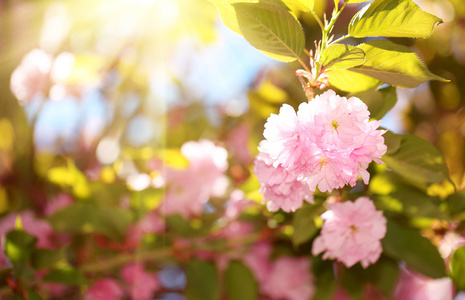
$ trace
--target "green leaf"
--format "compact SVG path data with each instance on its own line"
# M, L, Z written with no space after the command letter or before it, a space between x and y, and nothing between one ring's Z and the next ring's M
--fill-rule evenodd
M250 269L241 262L236 260L230 262L225 274L224 282L227 295L228 295L230 300L253 300L257 299L258 293L258 287L254 277Z
M185 292L188 300L220 300L218 273L216 267L211 263L205 262L198 260L192 260L187 266L186 271L187 281L188 283Z
M465 247L461 247L457 249L456 249L451 258L450 265L450 275L455 285L458 290L465 291L465 275L464 277L465 271Z
M63 284L70 285L84 285L88 284L87 280L81 271L76 269L70 268L63 268L59 269L55 269L43 277L43 281Z
M436 197L432 197L410 186L406 185L396 184L395 191L385 196L379 196L377 199L377 205L382 205L379 207L385 210L393 210L403 214L409 217L415 217L445 220L452 220L447 214L440 210L438 204L440 200ZM396 203L394 206L392 202Z
M312 11L314 7L314 0L282 0L286 5L297 9L303 11Z
M327 73L329 77L329 83L333 86L343 91L355 93L365 91L374 88L380 84L380 81L369 76L348 70L328 70Z
M465 191L461 191L461 192L454 194L453 194L448 197L447 197L446 201L448 204L450 214L454 216L462 213L465 212Z
M306 242L316 235L318 229L314 221L315 217L320 215L326 210L321 206L306 205L297 210L294 215L293 219L293 223L294 231L292 237L292 242L295 247L300 245Z
M326 48L322 51L320 56L320 60L326 70L335 69L345 69L357 66L362 64L365 60L365 54L363 50L359 48L353 46L340 44L334 44Z
M32 262L33 266L37 269L41 269L51 267L60 262L66 261L66 255L65 248L54 250L56 249L36 249L32 254Z
M426 276L433 278L438 278L445 277L446 275L444 262L437 249L430 241L422 236L416 231L402 227L392 221L388 220L387 225L387 231L386 235L381 241L384 254L394 259L406 262L407 266L421 273Z
M418 5L411 0L375 0L358 12L352 19L349 25L349 35L356 38L382 36L387 37L398 37L425 38L431 35L435 25L438 23L443 23L441 19L420 9Z
M365 61L362 65L349 69L351 70L374 78L381 81L397 87L409 88L413 88L426 81L432 80L447 81L447 80L430 72L418 57L408 48L404 46L396 44L386 40L374 40L358 46L366 53Z
M392 133L392 132L388 130L383 136L385 140L385 145L387 146L387 150L386 155L388 155L394 153L398 151L401 145L402 139L403 136L398 134Z
M303 30L300 24L296 18L280 1L272 0L268 0L257 3L233 3L232 5L236 13L237 20L240 31L250 44L270 57L283 62L290 62L298 59L305 47L305 38Z
M37 238L22 230L12 230L7 233L5 239L5 253L12 262L15 263L24 262L28 260L31 254L32 249L37 241Z
M312 267L313 274L315 274L316 282L316 291L313 299L324 300L332 300L335 293L337 285L336 280L334 273L333 262L328 260L322 260L322 255L319 255L313 258Z
M419 184L429 184L443 181L448 178L448 169L443 157L435 147L427 141L413 135L404 135L401 142L401 146L396 152L383 156L382 159L391 170L405 178L407 180Z
M131 221L131 213L122 208L113 206L101 206L90 203L80 203L78 202L58 211L48 219L55 230L74 233L85 233L96 232L104 234L115 239L123 237L127 228Z
M355 3L360 3L370 1L372 0L347 0L346 2L350 4Z
M379 89L374 89L358 93L351 94L350 96L354 96L360 99L367 105L370 112L370 117L373 119L380 120L387 112L393 108L397 101L396 87L389 86Z

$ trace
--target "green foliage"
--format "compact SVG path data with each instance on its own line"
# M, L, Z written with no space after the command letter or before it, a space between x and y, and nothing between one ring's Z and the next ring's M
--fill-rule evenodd
M375 0L358 12L353 18L349 26L349 35L356 38L381 36L388 37L406 37L417 38L430 36L436 23L442 23L442 19L423 11L411 0Z
M283 2L287 5L295 8L302 11L312 11L314 7L314 0L283 0Z
M5 253L12 262L15 263L24 262L28 260L31 254L32 250L34 246L37 241L37 238L33 236L22 230L12 230L7 233L5 239Z
M56 250L54 249L35 249L32 255L32 263L35 269L40 269L52 267L57 264L66 261L66 248L61 248Z
M333 296L336 291L337 285L332 261L322 260L322 254L313 258L312 262L312 266L313 274L316 274L316 291L313 299L325 300L329 300L333 299Z
M377 79L381 81L397 87L409 88L413 88L426 81L431 80L448 81L430 72L418 57L408 48L404 46L396 44L386 40L375 40L357 46L365 52L366 56L363 65L357 67L351 68L351 70Z
M294 231L292 237L292 242L295 247L300 245L308 241L315 236L318 230L314 220L326 210L322 205L314 206L316 205L306 205L297 210L294 215L293 219L293 223Z
M55 230L73 233L88 233L95 232L104 234L112 238L121 238L124 234L131 221L131 216L130 212L120 207L108 206L99 206L94 203L85 202L87 203L78 202L58 211L48 219Z
M379 260L374 264L365 269L359 264L357 264L350 268L344 270L342 277L342 284L346 292L354 299L363 299L363 287L368 283L376 287L387 296L390 297L397 282L399 273L397 262L382 255Z
M403 135L400 148L396 151L383 156L382 160L387 164L387 166L410 182L424 185L425 184L440 182L448 178L448 169L443 157L435 147L427 141L413 135Z
M464 277L465 271L465 247L461 247L457 249L456 249L451 258L450 265L450 275L455 285L455 286L458 290L465 291L465 275Z
M64 284L69 285L84 285L88 284L87 280L83 274L80 270L69 267L65 268L55 269L43 277L43 282L48 282Z
M323 50L320 55L320 60L326 70L345 69L357 66L362 64L365 60L365 54L363 50L354 46L338 44L333 44Z
M329 75L329 83L336 88L347 92L356 93L372 89L376 87L381 84L380 81L372 77L356 72L349 70L330 70L326 73Z
M367 105L370 112L370 117L373 119L380 120L388 111L392 109L397 102L396 88L389 86L384 88L368 90L363 92L353 94L350 96L354 96L360 99Z
M263 0L254 3L233 1L226 1L212 0L218 10L225 25L234 31L244 36L249 42L253 46L267 55L280 61L286 62L290 62L298 59L304 49L305 43L305 38L303 30L299 22L296 18L281 1L275 0Z
M446 275L444 262L437 249L429 240L420 235L417 231L403 227L388 219L386 236L381 241L384 254L394 259L406 262L407 266L421 273L426 276L433 278L438 278L445 277Z
M244 265L241 261L235 260L230 262L228 267L225 273L224 281L225 287L226 292L230 300L252 300L257 299L258 293L258 286L252 273L248 267Z
M386 155L392 154L398 151L401 145L403 136L398 134L392 133L391 131L387 131L383 136L385 140L385 145L387 146L387 150Z
M219 284L218 273L216 267L211 263L206 262L198 260L192 260L187 266L186 270L187 282L186 293L187 299L192 300L220 300L219 288Z

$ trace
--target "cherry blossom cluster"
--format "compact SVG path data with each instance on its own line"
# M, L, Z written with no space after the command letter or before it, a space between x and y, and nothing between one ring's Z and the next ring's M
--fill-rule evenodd
M311 193L317 188L322 192L330 192L334 189L339 189L346 185L355 186L359 175L367 185L370 175L366 169L372 161L382 164L381 158L385 153L387 149L382 136L385 130L376 130L382 121L369 121L369 112L367 107L360 99L353 97L348 99L338 96L334 91L330 90L318 96L308 103L301 103L297 112L290 106L285 103L281 108L278 115L272 114L268 119L265 125L264 136L266 140L261 143L259 149L260 153L255 162L255 172L261 184L266 201L273 202L267 205L271 211L280 208L286 211L293 211L301 206L302 200L308 198L308 193L301 183L305 183Z

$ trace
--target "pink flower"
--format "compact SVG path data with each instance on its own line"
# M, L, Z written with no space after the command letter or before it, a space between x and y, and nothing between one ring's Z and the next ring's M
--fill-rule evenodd
M254 171L261 185L260 191L264 196L264 201L267 201L267 210L274 211L281 209L286 212L294 211L302 206L304 200L308 202L313 202L313 195L306 184L297 180L294 174L279 165L275 167L273 165L273 160L263 151L257 155L255 162ZM267 144L265 140L260 143L260 149L265 148Z
M227 142L228 148L232 155L232 156L236 158L239 163L244 164L248 164L252 161L253 157L249 150L248 145L250 134L250 128L245 125L241 125L230 131L228 135Z
M312 251L313 255L317 255L324 251L323 259L336 259L345 264L348 268L360 261L364 269L379 259L382 249L380 240L385 236L386 230L386 220L381 211L377 211L372 201L367 197L361 197L353 202L349 201L329 204L330 209L321 216L325 221L322 228L321 233L314 241Z
M154 212L150 212L144 216L139 222L130 226L127 231L126 236L126 240L134 245L138 245L142 239L144 235L149 233L156 234L163 232L165 229L164 221Z
M314 295L315 290L312 277L310 273L310 264L309 259L304 257L300 258L281 257L274 261L270 272L263 284L262 291L267 295L273 299L294 300L310 299Z
M266 281L267 277L270 273L272 265L270 260L270 256L272 251L271 243L263 241L254 244L250 249L250 250L244 258L244 262L251 270L258 282L260 287L262 287Z
M182 170L166 170L166 180L169 186L164 200L161 207L163 213L168 215L178 213L186 217L199 215L202 211L205 203L213 196L220 196L225 193L228 183L225 173L228 167L227 157L228 153L224 148L217 146L212 142L207 140L202 140L198 142L187 142L181 148L181 152L189 161L189 168Z
M132 263L123 267L121 271L121 275L124 280L129 284L130 288L130 293L131 299L136 300L146 300L151 299L155 291L159 289L160 287L157 277L154 275L146 272L142 265L136 263Z
M52 64L52 58L42 50L34 49L25 55L19 66L14 70L11 76L10 87L13 93L19 101L21 105L25 105L40 91L45 88Z
M69 195L64 193L60 193L55 197L45 204L44 212L43 212L45 216L49 216L53 214L57 211L66 207L72 204L73 202L73 198Z
M283 104L278 115L272 114L265 125L264 136L269 143L264 151L260 148L260 152L266 152L273 161L273 167L281 166L298 180L307 183L311 191L315 191L317 186L321 192L331 191L336 188L341 188L347 184L354 186L359 176L368 184L369 174L366 169L371 161L382 163L380 159L387 149L382 135L385 131L375 129L380 126L380 121L369 122L369 112L366 105L358 98L352 97L348 99L336 95L334 91L329 90L308 103L301 103L297 112L290 106Z
M84 300L117 300L123 298L124 292L122 288L118 284L115 280L107 278L101 279L94 282L92 286L88 288L84 296Z
M393 299L398 300L452 300L454 288L450 278L433 279L425 277L410 270L403 268L395 290Z

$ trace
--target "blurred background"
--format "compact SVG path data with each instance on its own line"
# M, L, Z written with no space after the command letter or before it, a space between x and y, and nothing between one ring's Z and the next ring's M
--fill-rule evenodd
M0 5L0 212L5 217L9 212L28 209L44 214L48 206L64 193L75 199L97 199L104 202L126 203L128 207L140 207L136 195L143 191L151 191L143 209L155 209L162 197L153 191L164 185L160 161L170 166L181 166L186 164L178 148L185 142L210 139L225 147L233 156L228 173L237 187L248 178L257 145L262 138L263 126L270 113L276 113L284 102L295 107L306 99L294 72L300 65L281 63L268 58L222 24L213 5L205 0L82 0L78 1L24 0L1 0ZM398 104L383 120L383 126L397 133L413 133L435 144L447 160L452 180L459 190L465 189L465 109L465 3L461 0L416 0L420 7L444 19L429 39L395 39L395 41L411 47L434 73L451 80L451 83L429 82L411 90L397 89ZM307 49L312 49L320 34L318 27L310 14L299 14L306 33ZM337 37L347 32L347 24L363 3L348 7L338 22L334 32ZM331 14L333 0L315 2L318 15ZM354 45L362 40L347 40Z

